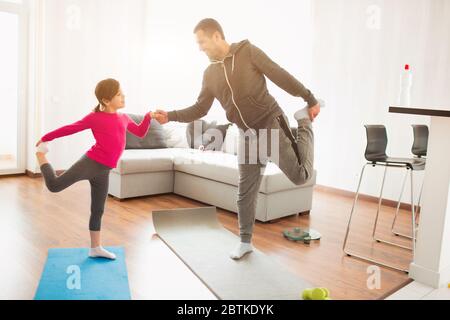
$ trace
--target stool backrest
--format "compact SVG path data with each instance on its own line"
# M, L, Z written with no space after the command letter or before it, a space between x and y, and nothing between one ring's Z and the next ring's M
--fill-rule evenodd
M427 155L427 151L428 141L429 131L428 126L424 125L412 125L413 128L414 140L412 148L412 153L420 158L420 157L425 156Z
M388 141L386 129L384 125L365 125L367 138L367 144L365 154L365 158L369 161L375 162L378 161L382 161L387 158L386 151Z

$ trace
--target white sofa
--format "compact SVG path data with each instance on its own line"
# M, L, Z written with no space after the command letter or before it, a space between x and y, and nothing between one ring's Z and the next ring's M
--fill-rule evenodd
M109 194L120 199L168 193L173 193L237 213L237 205L236 200L239 175L238 171L237 156L235 155L237 135L232 133L233 128L230 128L222 151L201 151L188 148L186 143L177 144L183 147L170 147L166 149L147 149L125 150L116 169L112 170L110 180ZM262 181L258 197L258 203L256 215L257 220L265 222L292 215L311 211L313 189L315 182L316 175L305 185L297 186L290 181L274 163L268 163ZM185 132L180 128L181 138Z

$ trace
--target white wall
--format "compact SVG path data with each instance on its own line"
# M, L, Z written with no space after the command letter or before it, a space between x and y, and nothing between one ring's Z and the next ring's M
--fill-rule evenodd
M316 126L316 166L319 172L318 183L342 189L355 191L360 170L365 161L363 156L366 142L364 124L383 124L387 126L389 142L388 147L388 155L400 157L411 157L410 151L413 139L410 124L417 123L429 124L429 119L425 117L388 114L388 106L396 104L400 81L400 72L404 64L411 64L414 76L414 81L412 93L412 104L418 106L424 105L431 106L450 105L448 86L450 80L450 1L442 0L398 0L394 1L360 0L314 0L314 40L313 87L317 89L318 95L324 98L328 104ZM393 169L388 172L384 197L397 200L403 171ZM382 170L369 170L361 191L366 194L377 195L381 184ZM415 185L417 191L422 181L420 173ZM403 201L410 199L407 192Z
M282 1L232 0L226 2L214 0L198 0L188 1L171 0L167 1L149 1L147 21L149 51L146 68L150 81L149 90L153 91L152 101L168 110L179 109L194 104L200 91L203 72L209 63L206 55L199 51L193 32L195 26L202 18L211 17L219 21L223 28L228 42L232 43L247 39L264 50L270 57L306 83L311 83L312 41L311 1L298 1L286 0ZM304 101L292 97L277 87L270 84L270 89L287 112L292 113ZM217 101L205 119L226 122L225 113Z

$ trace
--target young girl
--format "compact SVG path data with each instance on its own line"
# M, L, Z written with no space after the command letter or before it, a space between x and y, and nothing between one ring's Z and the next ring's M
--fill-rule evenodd
M148 132L153 114L152 112L147 113L139 126L126 115L116 111L124 107L125 97L120 88L119 82L113 79L106 79L97 84L95 94L99 103L93 111L81 120L67 126L62 127L43 136L36 145L37 149L36 155L47 187L52 193L60 192L76 182L83 180L89 180L91 188L91 213L89 226L91 241L90 257L94 258L99 257L111 259L116 259L115 255L102 247L100 241L101 220L108 192L109 176L111 169L116 167L118 161L122 154L125 147L127 130L142 139ZM96 141L95 145L70 168L60 176L56 176L54 169L48 162L45 155L48 151L47 143L55 139L82 131L91 128Z

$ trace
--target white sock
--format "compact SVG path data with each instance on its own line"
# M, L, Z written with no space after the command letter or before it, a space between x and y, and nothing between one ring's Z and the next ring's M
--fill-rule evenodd
M253 251L253 247L251 243L246 243L242 242L230 253L230 257L235 260L238 260L248 253L250 253Z
M308 106L304 108L297 111L294 115L295 120L300 121L298 120L305 119L309 119L309 115L308 111L309 107Z
M294 116L294 118L298 121L304 119L309 119L309 114L308 112L309 106L305 106L307 107L303 108L295 113ZM325 103L323 100L319 99L318 102L321 108L323 108L325 107Z
M94 258L105 258L109 259L114 260L116 259L116 255L113 253L108 251L101 246L98 247L90 249L89 257Z
M36 148L36 152L42 153L45 154L49 152L48 145L48 143L47 142L43 142L37 147Z

